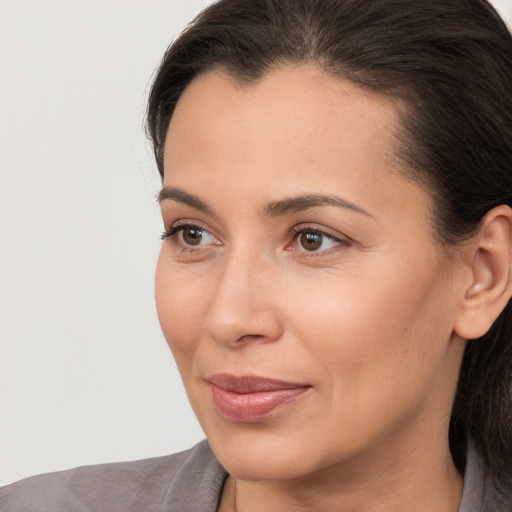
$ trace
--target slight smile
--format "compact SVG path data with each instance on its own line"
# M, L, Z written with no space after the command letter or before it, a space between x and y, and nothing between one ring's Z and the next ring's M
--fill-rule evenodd
M216 374L205 378L211 387L214 404L221 415L230 420L241 422L255 422L268 416L278 409L300 398L311 389L310 385L289 382L253 376L244 376L238 377L227 374Z

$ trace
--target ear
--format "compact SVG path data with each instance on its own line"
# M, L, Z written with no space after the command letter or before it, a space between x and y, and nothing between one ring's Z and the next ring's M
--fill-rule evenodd
M470 284L463 287L464 296L455 321L454 332L459 336L465 339L473 339L484 336L506 305L512 294L512 246L511 242L512 230L512 211L508 206L502 205L489 211L484 218L476 234L472 237L472 241L466 248L469 252L467 260L470 266Z

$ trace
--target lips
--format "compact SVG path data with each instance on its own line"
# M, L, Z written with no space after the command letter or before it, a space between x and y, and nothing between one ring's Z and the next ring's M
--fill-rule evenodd
M215 374L206 379L210 384L214 403L218 411L226 418L234 421L245 422L254 422L264 418L286 405L299 399L312 387L301 383L286 382L278 380L249 376L236 377L228 374Z

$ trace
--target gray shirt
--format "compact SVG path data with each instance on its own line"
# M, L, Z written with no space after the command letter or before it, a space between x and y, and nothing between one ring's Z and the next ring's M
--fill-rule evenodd
M96 465L31 477L0 489L0 512L84 512L88 511L107 512L215 512L227 474L213 454L207 442L203 441L190 450L173 455L137 461ZM499 505L489 481L485 478L482 463L475 450L470 448L467 461L462 500L458 512L512 512L512 506Z

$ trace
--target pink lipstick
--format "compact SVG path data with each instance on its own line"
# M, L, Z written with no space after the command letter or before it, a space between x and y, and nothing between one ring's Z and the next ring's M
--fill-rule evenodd
M241 422L255 422L269 415L274 411L292 402L297 400L309 390L311 386L299 383L294 383L252 376L237 377L227 374L215 374L206 379L210 384L214 403L219 412L228 419Z

